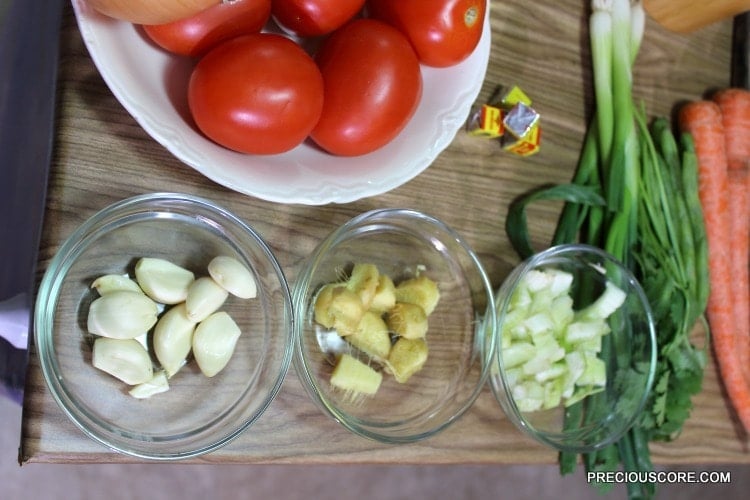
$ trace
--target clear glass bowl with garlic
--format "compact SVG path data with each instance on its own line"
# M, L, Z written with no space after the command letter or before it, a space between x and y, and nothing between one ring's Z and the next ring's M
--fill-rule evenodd
M205 199L177 193L153 193L126 199L101 210L70 235L48 266L41 283L35 310L35 342L45 380L58 405L84 433L111 449L136 457L159 460L178 460L208 453L228 443L255 422L278 393L291 361L293 315L289 289L281 267L260 235L233 214Z

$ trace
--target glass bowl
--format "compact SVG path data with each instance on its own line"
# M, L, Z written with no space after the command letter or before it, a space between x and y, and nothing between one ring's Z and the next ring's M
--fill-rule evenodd
M65 413L84 433L113 450L136 457L159 460L175 460L201 455L221 447L240 434L259 418L278 393L291 361L293 314L289 289L284 274L270 249L256 232L231 213L207 200L182 194L156 193L129 198L103 209L88 220L63 243L43 276L35 308L34 337L44 377L53 397ZM129 394L129 386L92 366L92 346L95 336L87 332L88 307L99 294L91 286L94 279L105 274L134 275L133 267L140 257L164 258L195 273L195 277L208 276L207 265L217 255L233 256L251 270L257 284L257 297L243 300L230 294L220 310L228 312L242 332L230 361L221 372L211 378L204 376L191 358L169 381L169 391L138 400Z
M656 362L655 328L648 300L635 277L615 258L595 246L568 244L553 247L534 255L516 267L496 292L497 328L497 349L490 377L491 388L506 415L519 429L540 442L561 451L584 453L605 447L619 439L632 425L646 402L653 382ZM568 277L570 288L543 285L538 271L564 271L550 276ZM559 343L551 349L546 336L551 330ZM560 296L559 292L573 299L551 299L555 305L550 305L550 297ZM614 293L603 294L608 285L615 285ZM534 346L524 353L523 343ZM551 324L543 324L550 316L555 318Z
M303 265L293 291L296 318L294 366L303 384L321 410L356 434L385 443L413 442L433 435L459 418L472 404L485 385L494 344L495 318L492 287L477 257L461 237L439 220L417 211L398 209L384 209L367 212L352 219L333 232L321 243ZM380 274L387 276L397 285L416 276L425 276L437 284L440 295L437 305L428 318L428 328L425 338L428 350L427 359L421 369L404 382L397 382L385 359L374 357L355 347L334 329L318 325L314 311L319 292L325 285L345 281L355 264L373 264ZM349 354L382 375L382 383L373 395L351 394L330 382L335 363L345 354ZM391 342L397 341L390 329Z

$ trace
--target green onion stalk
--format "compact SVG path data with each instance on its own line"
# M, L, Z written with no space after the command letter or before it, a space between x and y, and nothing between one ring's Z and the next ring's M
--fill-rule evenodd
M639 0L593 0L589 26L596 110L588 127L574 176L570 183L542 187L515 200L509 207L505 230L519 257L526 258L534 253L529 236L525 209L528 204L540 200L565 201L551 244L555 245L579 241L601 247L628 266L640 281L651 306L657 333L657 360L655 372L650 375L647 361L632 354L639 349L618 348L608 336L602 337L602 357L609 356L616 368L611 381L625 391L615 407L643 408L635 423L618 441L581 457L587 471L614 471L621 467L627 471L647 472L653 469L648 442L674 440L690 412L692 395L700 391L707 357L706 348L698 349L690 341L692 325L704 318L707 296L707 250L702 213L697 190L697 160L690 135L682 135L678 143L665 118L657 118L649 129L645 111L634 107L632 93L632 69L641 44L646 17ZM601 392L566 408L565 423L572 428L604 417L611 411ZM654 483L628 483L627 490L630 499L652 498L656 492ZM578 454L563 452L558 456L561 474L573 473L578 463ZM640 396L626 390L645 385L652 388L644 405ZM605 492L612 484L595 484ZM646 341L632 332L636 342Z
M585 222L586 242L603 248L627 266L633 268L632 250L637 238L639 194L640 153L632 94L632 67L640 45L643 30L638 28L642 16L631 13L631 8L637 12L642 10L640 2L633 4L628 0L592 0L589 28L596 109L594 134L587 136L587 141L596 139L598 151L597 159L598 183L606 206L589 208L589 216ZM583 455L583 462L587 471L615 470L621 462L626 470L650 469L650 463L638 464L635 438L628 433L616 443ZM575 427L582 418L584 423L604 418L608 409L605 394L600 394L589 398L584 416L582 408L570 407L566 416L567 422ZM616 361L618 377L624 377L631 365L630 353L611 344L611 340L608 336L603 343L601 356L611 358ZM561 452L560 463L562 473L570 472L576 465L575 455ZM630 497L638 496L629 490Z

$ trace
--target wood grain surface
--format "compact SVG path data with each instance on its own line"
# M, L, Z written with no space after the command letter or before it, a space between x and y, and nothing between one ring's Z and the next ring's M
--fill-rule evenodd
M65 10L58 92L56 146L51 173L39 265L40 276L63 240L90 215L111 203L136 194L157 191L179 191L210 198L238 214L271 244L291 284L302 261L329 232L356 214L380 207L409 207L430 213L457 229L476 251L496 287L518 261L504 233L504 222L508 204L521 193L545 183L566 182L572 177L592 104L585 0L538 1L502 0L491 2L492 47L490 61L480 100L487 99L497 84L517 84L531 97L542 121L542 152L524 159L502 152L496 142L472 137L463 131L423 174L391 192L346 204L316 207L276 204L238 194L211 182L180 162L146 134L109 91L87 53L70 7ZM505 417L487 386L467 415L439 434L418 444L387 446L354 435L320 412L307 395L292 367L278 396L265 413L247 432L225 447L194 462L249 463L483 463L516 464L556 462L556 454L521 434ZM729 84L731 21L723 21L686 36L670 33L649 20L635 75L634 93L651 115L671 115L677 104ZM133 460L109 451L78 430L57 406L46 386L32 345L20 456L20 462L127 462ZM656 463L750 463L746 437L740 433L711 363L707 370L703 392L694 399L695 409L681 436L672 442L652 446ZM559 206L549 202L531 208L529 218L534 245L545 247L554 228Z

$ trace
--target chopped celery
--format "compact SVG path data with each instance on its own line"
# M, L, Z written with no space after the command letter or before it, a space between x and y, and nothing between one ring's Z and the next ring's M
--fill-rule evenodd
M535 380L540 383L543 383L549 380L553 380L558 381L567 371L567 365L563 362L556 362L546 369L538 372L534 375Z
M577 386L575 391L570 397L566 399L564 403L566 407L570 406L584 399L589 396L597 393L603 390L603 386Z
M541 409L544 399L544 389L542 385L532 380L526 380L514 386L513 391L513 396L517 406L523 412L529 412Z
M518 342L508 346L504 351L504 362L506 370L520 365L531 359L535 353L535 348L531 343L523 342Z
M565 341L570 344L574 344L599 338L603 335L609 332L609 327L605 321L574 321L568 325L565 331Z
M537 354L532 358L528 361L522 365L522 372L528 377L532 378L537 373L547 369L551 366L550 360L542 354L542 355Z
M550 311L550 315L553 322L558 330L561 330L574 319L573 300L569 295L563 295L555 298L552 302Z
M554 269L550 269L546 272L552 276L550 285L549 286L549 292L553 297L564 296L568 296L573 282L573 275L570 273Z
M523 324L531 336L533 337L541 333L550 331L554 327L554 323L548 311L546 311L537 313L530 316L523 321Z
M599 358L594 354L588 353L584 353L585 363L585 367L584 371L579 378L577 384L584 385L601 386L605 385L606 379L606 367L604 361Z
M549 409L557 407L560 405L562 398L562 379L557 378L543 385L544 391L544 397L542 409Z
M563 404L567 406L603 389L606 384L606 365L598 356L602 345L602 337L611 332L607 318L624 303L625 293L608 281L602 294L588 306L578 311L574 310L574 302L570 295L574 275L557 269L531 270L519 283L509 303L504 319L501 334L501 347L506 378L519 409L524 412L529 412L554 408Z
M553 278L551 273L546 272L543 270L531 270L524 276L523 280L525 284L525 288L530 292L533 293L544 290L548 292Z
M603 293L599 296L595 302L579 312L579 316L588 319L604 319L608 317L612 314L624 303L626 296L625 292L610 282L607 282Z

